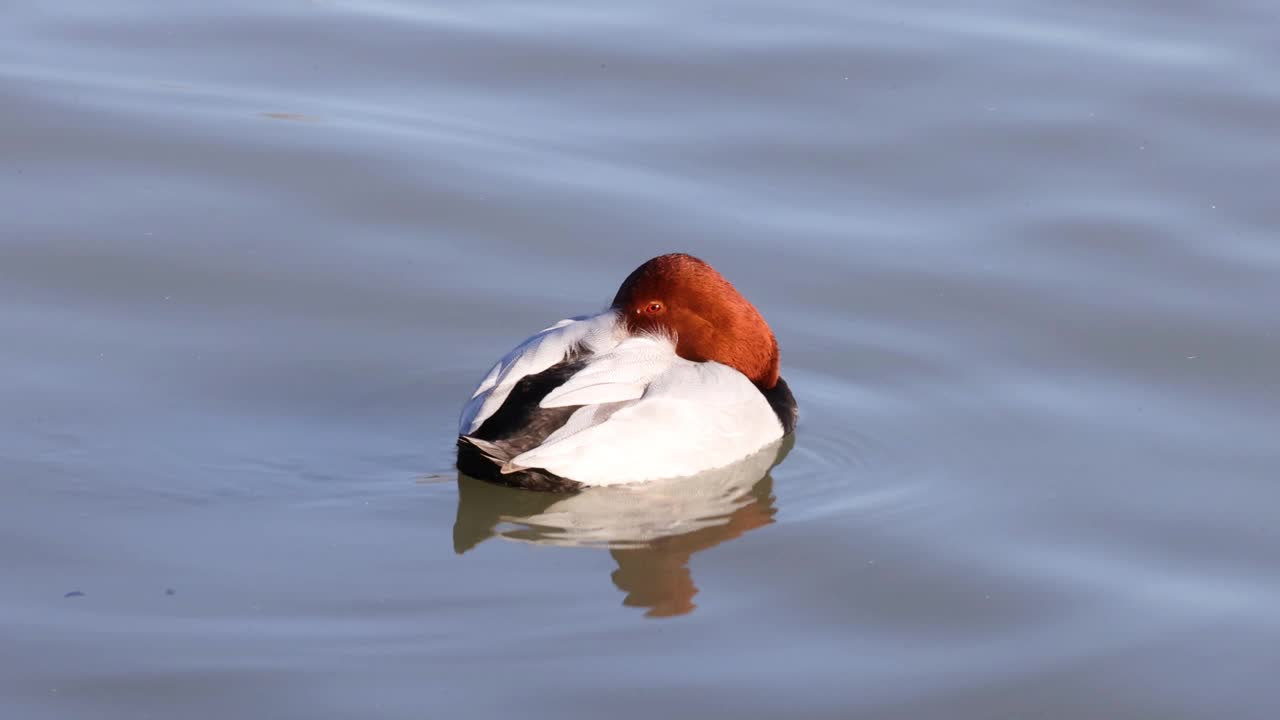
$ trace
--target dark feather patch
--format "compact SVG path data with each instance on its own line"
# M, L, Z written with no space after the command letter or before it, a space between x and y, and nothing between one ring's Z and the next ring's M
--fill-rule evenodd
M571 414L581 406L542 408L538 405L547 394L564 383L586 365L586 358L571 357L540 373L526 376L518 381L507 398L495 413L484 421L473 434L458 438L458 469L471 477L509 486L552 492L575 492L581 489L581 483L561 477L542 469L532 468L504 474L500 472L502 465L512 458L541 444L550 434L563 425Z
M798 405L785 380L780 377L775 386L768 390L762 390L762 392L777 416L783 427L785 435L794 432L798 419Z

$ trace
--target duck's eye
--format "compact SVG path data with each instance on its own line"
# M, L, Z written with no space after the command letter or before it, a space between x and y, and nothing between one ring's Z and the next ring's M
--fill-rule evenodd
M646 312L650 314L655 314L662 311L663 307L662 303L658 302L651 302L645 309Z

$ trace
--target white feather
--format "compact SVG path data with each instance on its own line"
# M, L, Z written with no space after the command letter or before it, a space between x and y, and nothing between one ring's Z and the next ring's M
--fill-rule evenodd
M582 406L540 444L508 461L501 470L508 473L535 467L592 486L618 485L651 480L684 477L730 465L783 437L783 427L760 390L737 369L714 362L692 362L676 355L674 338L657 335L630 336L612 309L598 315L561 321L526 340L497 362L475 390L460 419L460 435L470 435L502 405L520 378L543 371L562 361L575 348L591 355L587 365L542 399L541 407Z
M608 352L592 358L589 364L563 384L546 395L540 403L543 408L609 403L640 398L650 383L670 366L675 354L671 344L653 336L637 336L626 339Z
M597 315L562 320L525 340L495 364L476 388L470 400L463 409L459 424L459 435L467 435L473 432L502 405L518 381L525 376L541 372L564 360L570 351L579 347L590 354L606 352L626 336L615 311L609 310Z
M690 475L730 464L782 437L782 425L758 388L736 369L714 362L694 362L678 357L669 339L635 337L620 344L566 382L561 401L575 393L581 398L589 392L601 399L601 405L588 405L575 412L567 423L538 446L511 459L502 471L511 472L526 468L541 468L588 485L611 485ZM629 399L637 383L646 385L640 398Z

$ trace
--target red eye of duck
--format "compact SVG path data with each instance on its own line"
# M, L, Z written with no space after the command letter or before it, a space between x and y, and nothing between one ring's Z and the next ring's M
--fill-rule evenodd
M651 314L655 314L660 312L664 309L662 303L658 302L652 302L645 307L645 312Z

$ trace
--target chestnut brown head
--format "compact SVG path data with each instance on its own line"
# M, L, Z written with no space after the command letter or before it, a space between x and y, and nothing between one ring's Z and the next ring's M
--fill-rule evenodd
M653 332L669 334L675 339L677 355L692 361L715 361L736 368L762 389L774 388L779 376L779 354L776 340L770 328L755 307L740 294L732 284L704 261L682 252L653 258L632 272L621 285L612 303L632 333Z

